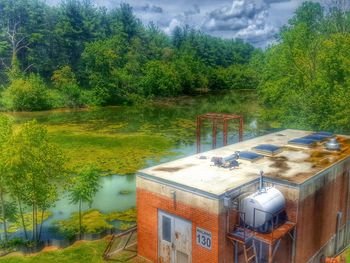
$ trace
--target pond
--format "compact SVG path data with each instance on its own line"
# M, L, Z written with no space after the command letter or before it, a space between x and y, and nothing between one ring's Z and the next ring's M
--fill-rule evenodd
M84 209L97 209L104 213L126 210L135 206L135 172L139 169L196 153L196 116L209 112L216 112L242 114L245 120L244 135L245 139L267 133L268 125L259 121L259 106L257 102L257 94L253 91L235 91L229 93L207 94L197 96L163 100L149 105L125 106L72 110L62 110L28 113L15 113L11 114L18 124L34 119L47 126L51 138L65 150L70 158L69 163L72 167L78 167L90 162L104 171L101 177L101 187L94 200L91 207L85 206ZM63 195L51 210L52 215L45 223L45 228L49 227L54 221L67 218L77 210L77 206L70 203L66 195ZM211 128L208 122L202 132L202 149L208 151L211 147ZM233 123L229 127L230 133L228 139L230 144L238 141L238 125ZM219 129L218 138L218 148L222 143L222 135ZM50 234L44 237L51 238Z

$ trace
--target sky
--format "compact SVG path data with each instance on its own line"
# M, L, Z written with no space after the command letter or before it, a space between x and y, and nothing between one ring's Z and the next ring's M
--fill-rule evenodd
M119 6L121 2L126 2L133 6L135 14L145 25L152 21L168 34L170 34L176 26L188 25L209 34L225 38L240 38L258 47L265 47L274 42L274 38L280 27L288 22L288 19L292 17L295 10L302 2L302 0L171 0L92 0L97 5L109 8L114 8ZM60 0L46 0L50 4L55 4Z

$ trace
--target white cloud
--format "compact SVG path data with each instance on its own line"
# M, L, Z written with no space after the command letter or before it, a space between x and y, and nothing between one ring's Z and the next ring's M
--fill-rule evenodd
M262 0L233 0L231 6L227 5L221 8L216 9L207 14L202 25L203 30L209 32L227 37L236 38L241 38L254 44L260 45L264 45L267 39L272 38L277 31L276 27L269 22L269 3Z
M207 33L217 36L228 38L234 38L238 37L246 40L257 46L265 46L273 40L273 36L278 30L281 25L285 24L292 15L295 9L304 0L175 0L92 0L97 6L105 6L110 9L114 8L119 6L121 2L126 2L133 6L135 14L146 24L152 21L156 24L169 35L176 26L191 25L189 26L200 29ZM50 4L56 4L61 0L45 0ZM313 0L317 2L322 0Z

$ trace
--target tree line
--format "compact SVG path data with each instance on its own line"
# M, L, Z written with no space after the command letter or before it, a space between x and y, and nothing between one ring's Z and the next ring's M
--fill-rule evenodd
M24 111L39 110L62 107L78 107L86 105L108 105L129 103L155 97L175 96L182 94L191 94L205 90L220 90L240 88L255 88L257 84L256 75L249 62L256 51L253 46L240 40L226 40L210 36L186 26L176 28L171 36L166 35L154 24L144 25L134 14L131 6L124 3L117 8L109 10L103 7L96 7L88 0L63 0L58 6L50 6L41 0L0 0L0 52L1 105L3 109Z
M333 5L323 6L319 3L305 2L296 10L294 17L290 19L288 24L282 28L278 36L278 43L267 49L261 56L256 67L259 72L259 97L264 110L263 115L268 121L277 122L279 127L287 127L317 130L327 130L346 133L350 131L350 109L348 105L350 98L350 13L348 1L334 1Z

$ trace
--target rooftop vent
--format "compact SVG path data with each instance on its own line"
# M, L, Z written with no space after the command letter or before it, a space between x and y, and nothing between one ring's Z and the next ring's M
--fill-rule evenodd
M337 140L336 138L331 138L326 144L325 142L325 146L327 150L335 151L340 150L340 144Z
M239 159L239 153L237 152L234 154L224 158L222 157L212 157L211 162L213 162L213 165L216 166L226 168L234 169L239 167L239 164L237 160Z
M276 155L274 154L280 153L283 149L283 148L278 146L267 144L262 144L252 148L254 150L263 154Z

